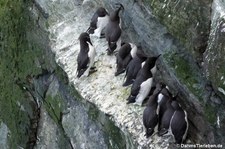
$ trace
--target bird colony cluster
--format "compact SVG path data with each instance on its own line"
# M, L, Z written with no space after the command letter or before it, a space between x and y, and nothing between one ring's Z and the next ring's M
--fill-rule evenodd
M122 4L116 4L117 8L109 14L105 8L101 7L97 9L93 16L91 20L90 25L87 31L80 34L79 38L80 42L80 50L77 59L77 77L86 76L96 71L95 66L94 68L95 49L90 39L90 35L92 36L96 36L100 38L105 38L108 44L108 49L106 50L108 55L116 55L116 68L115 77L125 72L126 79L122 86L132 85L130 94L127 99L127 103L133 103L138 105L142 105L144 100L148 99L146 107L143 113L143 123L146 129L145 137L149 137L157 132L158 136L168 135L172 135L176 143L182 143L185 139L187 134L188 126L187 114L185 110L182 109L180 105L177 101L177 96L173 96L166 85L162 83L153 83L153 78L156 72L156 62L160 55L154 57L150 57L146 56L142 50L132 43L127 43L121 42L121 19L118 12L125 10Z

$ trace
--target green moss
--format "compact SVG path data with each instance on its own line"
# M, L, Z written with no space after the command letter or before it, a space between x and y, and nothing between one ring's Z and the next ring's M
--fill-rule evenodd
M23 89L23 86L18 86L17 82L23 82L25 86L28 83L27 76L34 76L41 73L42 69L37 63L42 57L44 50L38 45L40 44L34 42L31 38L27 37L28 33L32 34L32 30L36 30L34 22L30 18L28 9L32 1L28 0L9 0L3 1L0 2L0 49L1 47L0 54L0 93L0 118L7 126L11 132L8 138L9 148L18 148L18 146L25 148L27 143L30 131L29 129L30 125L30 120L33 116L33 109L31 96ZM42 64L44 65L48 65L47 58Z
M105 133L106 131L106 136L109 136L108 148L111 149L119 149L126 148L125 136L121 133L121 130L117 127L115 125L110 119L104 126L105 126L104 129Z
M197 59L199 52L198 50L202 50L203 49L197 49L199 48L207 43L207 38L209 34L210 20L211 20L210 15L211 14L210 10L210 6L212 2L212 0L200 1L183 1L177 0L175 1L171 0L167 1L163 0L144 0L145 5L150 7L152 11L159 21L167 27L168 31L182 43L189 50L190 54L191 52Z
M22 16L25 12L26 3L21 0L9 0L5 1L0 1L0 27L1 41L0 60L1 58L0 67L1 72L0 77L0 111L0 118L7 126L10 130L11 133L9 137L9 148L17 148L18 146L25 147L26 142L28 141L29 121L29 115L21 109L21 103L25 103L29 102L25 97L24 92L15 83L18 78L25 79L28 72L21 70L24 65L26 65L25 61L28 59L32 60L33 56L31 53L28 53L28 44L25 38L25 29L27 18ZM29 65L30 69L34 65ZM29 71L35 72L33 69Z
M168 52L163 55L163 56L168 64L174 69L177 76L182 83L186 85L186 86L198 99L202 101L203 88L201 88L200 83L201 83L198 76L197 72L198 71L194 69L190 62L183 57L175 53L171 52Z
M83 100L83 98L79 92L74 88L75 87L71 85L69 89L69 94L74 97L77 97L72 99L77 100L84 104L87 102L84 98Z
M97 109L98 108L93 105L90 105L88 110L88 114L89 118L91 118L93 120L97 120L99 116L99 110Z
M174 53L168 52L169 53L165 53L163 56L171 67L174 69L176 74L178 78L189 90L192 93L201 101L203 101L203 98L204 88L201 87L199 79L198 74L194 73L196 72L190 64L191 64L190 62L181 56L178 55ZM209 104L206 104L204 107L204 111L207 121L214 125L216 121L216 117L215 112L216 114L216 109Z
M47 96L45 99L44 105L52 119L57 123L55 124L58 124L60 120L62 111L63 111L64 105L63 99L58 95L57 95L53 97L51 96Z
M106 143L107 141L108 147L110 149L120 149L125 148L128 146L134 146L133 143L134 142L129 142L129 144L126 144L126 137L122 131L117 127L115 125L113 121L109 119L106 115L98 110L97 107L91 104L90 103L88 110L88 114L89 118L90 118L94 121L99 122L97 123L102 124L98 126L101 127L102 127L104 134Z
M216 109L209 104L206 104L204 107L204 109L205 115L209 123L210 122L212 125L216 123L216 118L217 120L216 116L215 112L216 114Z
M186 42L187 38L186 39L187 34L187 30L185 28L190 25L190 24L189 20L191 18L182 10L185 6L178 6L179 5L172 1L168 2L152 0L145 0L144 3L150 6L152 9L154 13L163 24L167 26L168 30L180 40L184 43ZM190 18L186 19L184 18ZM178 7L173 7L176 6ZM192 21L191 23L193 23Z

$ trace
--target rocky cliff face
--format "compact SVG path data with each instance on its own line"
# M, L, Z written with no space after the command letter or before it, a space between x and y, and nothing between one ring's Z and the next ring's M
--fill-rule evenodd
M211 12L212 0L208 0L202 1L203 0L191 1L175 1L167 0L163 1L145 0L144 3L148 9L151 9L152 11L160 21L161 22L167 27L168 31L182 43L186 48L196 59L200 64L202 61L202 55L206 48L210 30L211 16Z
M189 132L190 137L193 142L210 143L216 142L222 144L224 127L223 123L224 119L224 114L223 110L224 106L223 83L223 68L221 67L224 63L224 58L220 57L223 53L224 49L223 42L222 43L224 8L223 10L224 5L223 1L187 1L183 2L179 1L153 1L124 1L121 3L125 6L125 10L121 15L123 19L124 40L132 41L136 43L141 43L143 48L149 56L161 53L164 57L159 59L158 64L159 71L158 80L166 83L170 88L174 94L178 94L181 99L181 104L188 112L189 116L189 120L191 124ZM109 10L113 9L115 3L120 1L103 1L103 3Z
M224 47L225 49L224 42L224 35L225 29L224 31L225 26L224 22L225 18L225 5L224 1L220 0L221 1L214 1L212 4L211 26L210 31L208 43L208 45L205 52L204 53L204 68L206 77L211 81L212 81L213 88L218 91L223 98L224 98L225 95L224 88L224 70L225 72L223 65L225 62L223 55L224 55Z
M143 1L93 0L74 0L39 0L28 6L29 10L25 12L31 14L30 19L34 24L25 29L24 18L19 17L26 5L21 1L17 2L10 1L11 5L6 5L1 11L0 18L7 18L1 23L0 33L1 45L5 50L0 54L3 61L0 65L2 72L0 76L4 81L0 86L4 94L1 94L1 117L0 134L1 138L0 145L6 148L25 147L36 148L49 147L60 148L64 147L71 148L96 148L100 147L105 148L176 148L170 144L169 138L160 138L156 135L148 139L144 137L144 129L142 123L142 114L144 107L138 107L131 105L126 105L126 101L130 87L122 88L123 76L114 77L115 67L115 57L106 56L106 43L104 39L91 38L97 50L96 66L98 71L87 78L76 79L76 57L79 49L78 38L79 34L87 29L92 16L97 7L104 6L109 12L114 9L117 2L122 3L125 9L121 14L123 31L121 40L131 42L141 45L146 54L150 56L162 54L157 63L158 69L156 80L166 83L174 95L178 94L182 107L187 111L190 124L187 143L217 143L225 145L224 134L225 126L224 99L225 95L224 76L225 72L223 65L225 61L224 56L224 14L225 2L221 0L174 1L168 0L163 1L147 0ZM68 81L54 62L54 56L58 65L68 74ZM25 37L36 44L27 44L21 37ZM67 85L67 81L77 89L79 94ZM10 27L5 26L15 17L20 19L13 21ZM7 43L4 36L8 34ZM12 88L9 86L13 86L13 95L11 92ZM51 49L55 55L48 50ZM90 104L86 100L95 104Z
M190 121L203 133L204 129L211 130L207 138L201 137L206 135L201 134L197 140L212 142L223 142L221 136L224 129L223 123L224 121L224 113L222 109L224 108L224 83L223 79L224 73L224 57L222 56L224 52L223 37L222 37L224 30L224 0L204 1L199 0L195 1L150 1L144 1L146 7L158 18L160 22L166 26L169 33L179 40L179 43L185 47L185 49L179 47L174 54L172 49L168 50L171 52L166 60L170 68L174 69L175 74L182 86L186 86L188 90L189 94L191 93L195 96L184 96L185 91L182 89L181 97L183 97L184 105L186 105L190 115ZM194 107L190 103L195 105L195 111L199 111L200 115L190 114L194 111L188 108ZM185 102L189 100L189 103ZM204 122L210 122L207 124ZM207 126L205 128L201 126ZM201 124L202 122L206 125Z

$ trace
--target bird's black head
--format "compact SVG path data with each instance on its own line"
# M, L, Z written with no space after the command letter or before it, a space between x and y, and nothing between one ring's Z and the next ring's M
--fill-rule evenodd
M173 100L172 100L171 104L172 106L175 110L179 110L180 108L180 107L177 101Z
M162 136L168 133L168 129L164 128L161 128L159 132L158 133L159 136Z
M82 32L84 33L81 33L78 39L81 41L79 42L88 42L92 45L89 34L86 32Z
M116 69L115 76L117 76L125 72L125 69L122 64L118 63L117 64Z
M105 8L101 7L99 7L96 12L97 12L97 13L99 17L103 17L107 15L108 15L108 13Z
M178 96L177 94L176 96L172 98L171 105L175 110L182 110L181 106L180 105L177 100Z
M159 82L156 84L156 88L161 90L162 89L166 87L166 86L163 82Z
M169 90L165 87L165 88L162 89L161 92L164 96L171 97L172 99L172 95Z
M119 14L120 10L124 10L124 8L122 4L118 3L116 3L116 6L119 6L115 11L110 14L110 20L113 21L118 21L119 23L120 19Z
M150 71L151 69L152 68L154 67L154 64L153 67L152 66L152 57L148 57L145 61L145 62L142 68L144 68L145 71Z
M138 58L139 56L140 60L141 58L143 62L144 61L147 59L147 56L143 50L141 44L139 44L141 43L137 44L137 51L136 54Z
M154 95L158 95L165 86L166 85L161 82L158 82L155 87L155 89L153 93Z
M128 100L127 104L133 103L137 102L135 101L136 97L137 96L134 96L130 95L127 100Z
M147 138L151 136L154 132L154 129L150 128L149 127L146 131L146 134L145 134Z
M156 60L160 57L161 53L160 55L152 57L149 57L147 60L151 69L152 68L155 66L156 62Z
M153 94L149 97L148 101L147 106L150 106L157 105L157 95Z
M82 70L77 70L77 77L79 78L83 75L86 70L87 69L80 69Z

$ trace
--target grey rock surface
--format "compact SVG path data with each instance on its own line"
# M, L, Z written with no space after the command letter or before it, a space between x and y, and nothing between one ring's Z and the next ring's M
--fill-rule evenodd
M35 147L33 148L37 149L46 148L50 148L59 149L60 147L59 143L60 141L60 131L57 125L52 119L49 115L45 108L41 108L40 118L41 116L41 118L39 122L38 135L37 133L38 139L38 140Z

